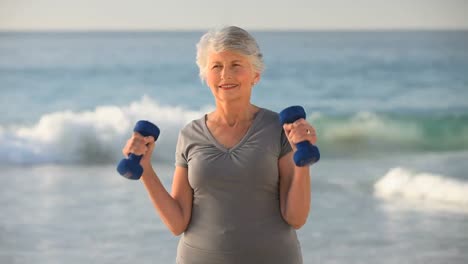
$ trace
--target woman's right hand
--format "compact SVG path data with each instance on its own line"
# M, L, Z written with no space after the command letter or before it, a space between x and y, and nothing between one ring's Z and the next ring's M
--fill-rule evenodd
M141 158L140 164L143 168L151 166L151 157L155 146L155 142L153 136L143 137L140 133L134 132L131 138L127 140L126 144L122 150L122 152L127 158L131 153L139 156L143 155L142 160Z

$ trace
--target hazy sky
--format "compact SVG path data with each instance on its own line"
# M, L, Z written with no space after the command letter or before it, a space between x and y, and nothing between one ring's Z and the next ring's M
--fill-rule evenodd
M223 25L236 25L251 29L382 29L468 29L468 0L462 0L288 0L284 1L266 0L235 0L231 1L209 0L168 0L164 1L152 0L0 0L0 30L26 30L43 29L66 30L97 30L102 29L121 30L138 29L142 30L205 29Z

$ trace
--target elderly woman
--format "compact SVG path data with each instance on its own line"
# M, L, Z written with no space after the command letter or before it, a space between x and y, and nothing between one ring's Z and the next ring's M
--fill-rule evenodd
M255 40L246 30L231 26L206 33L197 45L197 62L200 72L200 76L211 90L216 104L215 110L188 124L180 132L176 150L176 162L171 195L166 191L152 167L150 160L155 145L151 137L146 138L136 133L128 141L122 152L126 155L132 153L143 156L141 163L144 169L141 179L154 205L163 221L174 235L184 234L180 239L177 252L177 263L183 264L240 263L270 263L293 264L302 263L301 247L295 231L305 224L309 212L311 192L309 167L296 167L293 161L293 153L296 149L295 144L308 139L313 145L316 141L315 129L303 119L281 127L277 113L255 105L250 102L253 87L259 82L264 66L261 53Z

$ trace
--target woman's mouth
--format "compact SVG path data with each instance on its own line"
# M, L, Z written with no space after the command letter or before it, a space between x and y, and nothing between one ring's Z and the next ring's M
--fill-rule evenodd
M223 84L218 86L220 89L227 90L233 89L239 86L236 84Z

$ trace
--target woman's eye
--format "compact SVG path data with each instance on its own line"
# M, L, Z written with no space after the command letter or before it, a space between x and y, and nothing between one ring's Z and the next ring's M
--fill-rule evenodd
M215 65L211 67L213 68L212 69L220 68L220 65Z

